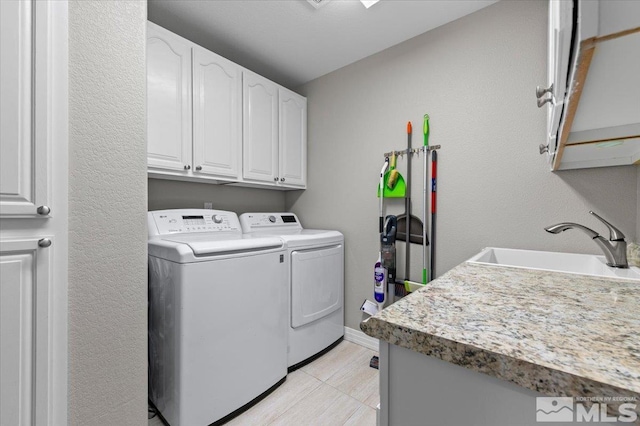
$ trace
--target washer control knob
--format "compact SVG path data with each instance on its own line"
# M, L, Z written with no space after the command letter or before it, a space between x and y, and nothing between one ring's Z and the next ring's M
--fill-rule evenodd
M218 224L222 223L223 219L220 215L213 215L212 218L214 222L214 223Z
M275 223L276 221L276 217L272 215L270 215L269 218L268 218L271 223Z

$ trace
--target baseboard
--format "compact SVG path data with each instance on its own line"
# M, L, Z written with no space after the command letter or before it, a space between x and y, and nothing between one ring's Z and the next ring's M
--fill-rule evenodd
M375 338L368 336L364 332L347 327L345 329L344 340L352 342L375 351L378 352L379 350L379 340Z

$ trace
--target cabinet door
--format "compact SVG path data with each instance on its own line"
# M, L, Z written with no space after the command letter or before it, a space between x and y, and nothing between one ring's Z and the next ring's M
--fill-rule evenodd
M548 64L548 88L553 84L552 97L552 102L549 101L547 121L548 135L547 140L550 152L555 152L560 122L568 92L568 74L570 61L573 21L573 1L551 0L549 6Z
M47 0L0 0L0 280L0 425L67 425L67 346L68 174L68 9L66 1ZM44 216L47 220L24 220L28 218Z
M278 88L273 82L248 71L243 71L243 177L247 179L274 183L278 178Z
M241 99L242 84L240 67L225 59L209 51L198 47L193 47L193 93L194 135L193 145L194 153L194 173L235 178L239 178L239 166L242 153L241 128L242 118Z
M191 46L187 41L152 23L147 23L147 121L148 167L172 170L185 170L191 167L191 149L192 145L191 122Z
M46 160L48 144L47 101L49 95L48 78L47 45L46 41L47 31L44 23L38 27L38 32L34 32L32 17L34 6L33 2L28 1L2 0L0 4L0 137L0 217L39 217L38 208L49 203L48 188L48 164ZM39 72L34 74L32 69L37 65ZM45 217L49 213L41 209ZM35 120L36 113L41 115Z
M307 99L291 91L281 88L279 91L279 176L280 184L286 186L305 187L306 183L306 147L307 141L306 136L307 132L306 128L307 114Z
M49 342L49 306L50 302L49 255L52 248L39 248L37 239L9 241L0 241L0 378L0 407L0 424L22 426L48 424L50 375L49 377L51 356Z

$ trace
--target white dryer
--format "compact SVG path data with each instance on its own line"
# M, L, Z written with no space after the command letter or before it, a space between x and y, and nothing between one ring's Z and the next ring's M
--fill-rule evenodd
M243 236L237 215L232 212L194 209L153 211L148 213L149 241L149 344L150 377L149 398L170 426L200 426L223 422L237 414L284 381L287 373L287 277L289 261L281 238L247 238Z
M239 217L244 233L253 237L278 236L283 239L287 247L289 292L288 304L289 308L288 366L290 372L307 363L331 348L341 340L344 334L344 235L337 231L330 230L304 229L294 213L244 213Z

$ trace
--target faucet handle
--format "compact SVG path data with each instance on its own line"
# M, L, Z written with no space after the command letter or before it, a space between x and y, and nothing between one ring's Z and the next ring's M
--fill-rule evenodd
M593 211L589 211L590 214L594 216L602 222L608 227L610 234L609 240L612 241L623 241L625 240L625 236L621 231L594 212Z

